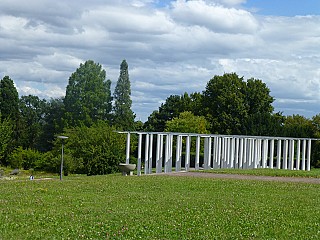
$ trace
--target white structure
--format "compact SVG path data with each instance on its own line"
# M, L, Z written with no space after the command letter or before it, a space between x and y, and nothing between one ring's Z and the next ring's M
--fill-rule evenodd
M187 171L191 168L198 170L202 167L206 169L234 168L238 169L271 168L295 170L310 170L311 152L311 141L319 139L252 136L224 135L181 133L157 132L118 132L122 134L127 134L126 159L126 163L129 164L130 154L131 135L138 135L137 158L137 175L142 175L142 167L144 167L144 174L151 174L154 167L156 173L167 172L171 172L173 168L177 171Z

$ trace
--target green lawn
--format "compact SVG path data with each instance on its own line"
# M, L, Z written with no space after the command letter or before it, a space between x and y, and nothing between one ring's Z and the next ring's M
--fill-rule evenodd
M124 177L118 174L114 175L89 177L85 176L74 176L64 177L63 181L56 180L36 181L22 180L0 181L0 239L151 239L320 239L320 184L314 184L268 182L245 180L225 180L187 177L159 176Z

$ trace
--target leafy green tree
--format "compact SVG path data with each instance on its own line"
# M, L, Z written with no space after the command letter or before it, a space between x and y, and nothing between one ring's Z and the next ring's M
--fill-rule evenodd
M47 104L45 99L41 100L39 97L32 95L26 96L21 96L19 106L21 116L21 120L23 125L23 131L21 143L23 148L34 148L38 149L40 142L40 137L43 130L44 120L46 112L46 106Z
M210 133L229 134L241 134L244 130L243 122L247 118L248 114L248 110L245 97L246 95L246 85L243 78L238 77L237 73L227 73L222 76L215 76L208 82L205 90L203 93L203 112L206 118L211 125Z
M106 122L98 122L90 127L82 126L66 130L65 135L69 137L67 141L65 141L65 150L66 156L69 156L69 161L65 162L70 168L70 173L84 173L88 175L99 175L113 173L118 171L118 164L124 161L126 149L126 135L116 133L114 128L110 127ZM55 140L55 149L61 148L61 144L59 140Z
M40 137L40 143L39 150L42 152L48 151L52 150L54 139L55 141L55 135L56 135L63 132L64 120L64 107L63 98L52 98L46 103L43 130Z
M120 66L120 74L115 88L114 97L114 125L118 128L120 128L124 130L134 130L134 123L135 115L131 109L132 102L131 97L131 84L129 79L128 66L126 60L123 60Z
M0 117L0 165L7 165L7 159L9 147L12 140L13 131L13 127L10 120L8 119L3 119L2 121Z
M313 141L312 152L312 165L315 167L320 168L320 140L316 141ZM314 130L314 137L318 139L320 139L320 114L318 114L312 117L312 123Z
M313 138L315 133L314 128L314 127L311 120L306 118L306 117L299 115L293 115L291 116L287 116L284 123L284 128L283 133L284 131L284 136L290 137L305 138Z
M2 119L10 118L14 123L18 120L19 114L19 98L17 90L14 84L13 80L10 79L9 76L5 76L0 82L0 111Z
M110 86L111 88L111 80L105 80L106 76L105 70L103 70L101 65L91 60L87 60L84 64L80 64L80 67L70 76L66 91L66 95L64 100L65 110L65 118L67 127L79 126L83 124L87 126L91 125L99 120L107 120L109 119L112 106L111 101L112 100Z
M207 121L206 120L203 116L196 116L192 113L188 111L180 113L179 117L176 117L171 120L166 122L166 126L165 131L168 132L193 133L198 133L202 134L209 133L207 129L208 125Z
M149 131L157 131L161 132L165 130L166 121L170 121L174 118L179 117L179 114L186 111L190 111L196 115L200 115L201 111L201 101L202 97L200 93L192 93L189 97L188 93L184 93L182 96L176 95L170 95L163 104L162 103L158 110L154 111L148 118L147 122L145 124L144 128Z

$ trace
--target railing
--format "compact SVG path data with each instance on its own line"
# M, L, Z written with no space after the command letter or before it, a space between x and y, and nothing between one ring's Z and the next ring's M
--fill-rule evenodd
M142 171L146 174L151 174L154 168L156 173L166 172L179 171L189 171L191 168L196 170L203 169L212 169L231 168L242 169L269 168L310 171L311 153L311 144L313 140L318 140L320 139L253 136L225 135L181 133L156 132L118 132L122 134L127 134L126 155L126 163L130 163L130 156L131 134L138 135L137 158L137 175L141 175Z

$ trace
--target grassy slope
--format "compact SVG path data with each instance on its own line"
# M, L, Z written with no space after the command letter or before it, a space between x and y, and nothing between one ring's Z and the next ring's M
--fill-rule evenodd
M285 239L320 239L320 185L313 184L226 180L181 177L161 176L123 177L119 175L90 177L65 177L62 182L56 180L44 181L0 181L0 239L137 239Z

